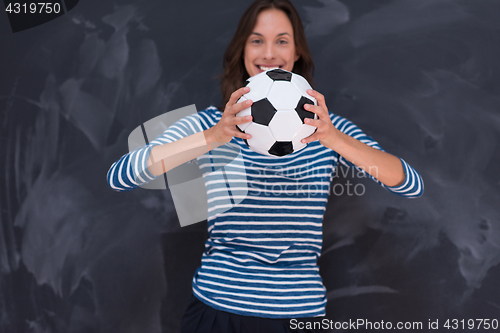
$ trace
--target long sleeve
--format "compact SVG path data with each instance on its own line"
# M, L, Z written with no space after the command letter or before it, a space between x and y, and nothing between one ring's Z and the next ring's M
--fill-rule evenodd
M107 181L111 189L118 191L125 191L134 189L153 180L158 177L151 174L148 169L147 162L151 151L154 146L173 142L180 139L204 130L208 129L213 122L208 111L214 110L216 108L208 108L208 109L192 114L177 121L168 128L159 136L148 144L124 155L117 161L112 164L107 174Z
M401 158L399 158L402 164L406 177L402 185L391 187L384 184L374 177L341 156L337 156L339 162L346 166L354 168L379 184L379 185L396 194L405 197L414 198L422 195L424 191L424 184L422 178L418 172L405 161ZM334 126L342 132L376 149L384 151L379 144L350 121L337 115L330 114L330 117Z
M113 163L108 172L107 176L108 184L111 189L118 191L125 191L133 189L157 178L148 171L147 160L151 151L155 144L151 143L143 147L139 148L124 155L117 161Z

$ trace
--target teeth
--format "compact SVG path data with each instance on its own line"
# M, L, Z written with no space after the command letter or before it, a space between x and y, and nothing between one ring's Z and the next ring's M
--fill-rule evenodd
M264 71L275 69L278 69L279 67L280 66L272 67L259 66L260 69Z

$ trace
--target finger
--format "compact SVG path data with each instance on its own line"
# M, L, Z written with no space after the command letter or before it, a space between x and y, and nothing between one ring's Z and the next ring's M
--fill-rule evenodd
M247 133L244 133L240 131L235 131L231 133L234 137L238 137L242 139L250 139L251 137L251 135Z
M248 108L252 105L253 102L251 100L247 100L239 103L237 103L232 106L228 108L228 114L233 115L237 114L239 112L244 110Z
M320 122L320 120L317 120L309 118L305 118L304 121L304 123L312 126L318 127Z
M308 137L301 140L301 143L307 143L312 142L317 140L316 137L315 133L314 135L313 133L312 135Z
M324 95L312 89L308 89L307 92L307 93L315 98L318 102L318 106L322 106L326 108L324 109L327 109L325 100Z
M244 116L240 117L236 116L233 121L234 125L236 125L248 122L252 120L252 116Z
M235 104L241 97L242 96L250 91L250 88L248 87L243 87L237 90L232 93L228 102L226 105L227 106L231 106Z
M322 106L317 106L309 104L304 104L304 110L312 112L318 115L318 118L323 118L328 114L324 107Z
M322 94L315 90L311 89L307 89L307 93L312 96L316 98L317 99L323 99L324 101L324 96Z

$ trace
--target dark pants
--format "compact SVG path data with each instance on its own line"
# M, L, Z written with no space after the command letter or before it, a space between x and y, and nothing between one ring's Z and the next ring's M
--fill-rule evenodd
M181 333L316 333L321 331L318 329L290 329L290 319L278 319L244 316L214 309L202 302L196 297L192 295L188 306L181 322ZM318 322L322 320L321 316L312 318L297 318L297 322Z

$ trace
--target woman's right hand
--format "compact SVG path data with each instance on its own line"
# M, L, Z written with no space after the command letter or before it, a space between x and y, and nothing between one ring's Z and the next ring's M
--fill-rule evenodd
M236 114L252 105L252 101L248 100L238 103L237 102L242 96L250 91L250 87L242 87L232 93L223 113L221 118L217 124L207 130L210 134L211 141L221 144L228 143L234 137L238 137L244 139L250 139L252 135L243 133L235 126L237 125L252 121L252 116L237 117Z

